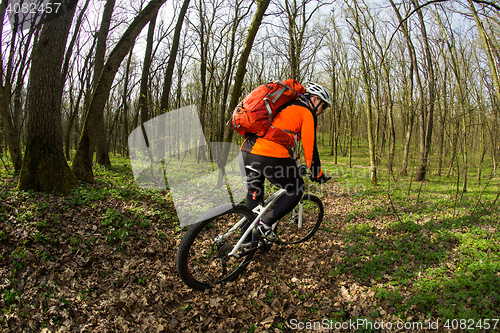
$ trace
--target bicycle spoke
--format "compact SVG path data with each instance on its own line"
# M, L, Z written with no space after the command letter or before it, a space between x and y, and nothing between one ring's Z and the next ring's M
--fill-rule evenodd
M288 244L295 244L307 240L314 235L322 221L323 215L323 206L320 199L312 195L304 195L301 201L301 203L288 214L278 223L277 230L278 236L283 243ZM302 205L302 216L300 217L300 205Z
M232 250L241 237L241 231L237 230L229 235L225 234L230 228L240 220L242 214L248 214L247 218L252 220L253 214L248 210L242 208L238 209L235 208L215 218L204 221L190 229L183 239L180 246L177 260L179 273L184 282L195 289L203 290L215 284L227 281L232 281L242 272L255 253L255 249L249 251L241 249L238 252L242 255L238 258L228 255ZM223 234L225 237L218 237Z

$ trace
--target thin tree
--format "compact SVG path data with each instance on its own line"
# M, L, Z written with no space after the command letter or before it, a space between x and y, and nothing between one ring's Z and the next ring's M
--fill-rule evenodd
M442 171L444 157L443 154L444 154L445 132L447 122L448 114L447 85L446 83L448 79L448 66L445 65L443 70L442 87L442 91L441 95L442 95L440 106L440 113L438 119L440 123L439 138L438 163L436 174L441 177Z
M234 83L229 105L227 116L228 118L231 111L235 109L239 102L241 97L243 82L247 69L247 63L258 31L270 2L270 0L257 0L257 8L250 26L248 32L242 52L239 59L238 65L234 79ZM218 180L218 186L222 185L223 175L224 172L223 167L226 162L230 147L229 145L225 145L224 150L218 163L221 171ZM227 127L227 131L225 137L225 142L232 142L234 132L231 127Z
M111 52L101 74L90 104L86 114L81 136L72 166L72 170L79 180L91 183L95 181L92 168L91 139L96 133L97 128L94 128L90 125L103 114L106 103L109 97L112 84L121 63L134 44L137 37L145 26L157 13L159 9L167 0L151 0L148 4L136 17L126 30L117 44Z
M239 14L243 0L237 0L234 6L234 14L229 43L229 50L225 64L224 82L222 90L222 98L220 103L218 131L217 136L216 134L217 141L222 142L224 139L224 129L227 103L228 101L230 88L231 78L234 73L234 68L233 64L236 51L236 39L239 25L248 14L252 6L248 6L243 14Z
M9 50L9 57L7 63L7 70L4 74L3 58L2 54L3 46L0 50L0 59L3 61L0 64L0 117L1 115L7 145L14 168L14 172L17 173L21 170L22 164L22 156L20 140L16 128L14 119L9 109L11 95L12 93L12 83L15 49L16 42L15 41L18 34L18 24L13 23L13 26ZM0 17L3 22L8 0L3 0L0 6ZM3 23L0 27L0 39L3 35Z
M408 22L404 20L398 8L395 4L393 0L389 0L394 10L405 38L410 57L409 80L409 86L407 95L408 103L408 125L406 131L405 141L404 146L403 161L400 174L405 177L408 173L408 166L410 147L413 131L415 115L415 108L413 100L414 81L415 77L420 86L420 78L419 74L415 48L408 28Z
M247 63L258 31L270 2L270 0L257 0L257 8L250 26L248 32L245 42L245 44L239 59L238 65L234 79L234 83L232 91L227 116L237 106L240 101L244 77L247 71ZM233 131L228 126L229 132L226 141L231 142L232 140L232 135Z
M104 68L105 60L106 46L113 12L115 4L115 0L110 0L105 3L101 24L97 36L96 50L94 64L94 71L92 83L92 94L96 91L99 80ZM90 159L92 160L94 152L96 152L97 163L101 165L110 165L111 163L109 158L107 140L105 120L104 115L104 111L100 112L96 116L89 119L90 124L88 125L96 129L96 130L90 139L91 141Z
M349 100L354 96L348 96L353 92L350 88L350 83L351 75L346 73L350 71L348 61L348 54L342 39L342 33L332 16L330 23L333 27L333 33L326 36L329 54L326 58L327 64L326 63L327 71L330 76L332 89L331 124L331 148L330 155L334 155L334 163L338 164L338 154L343 111L353 100ZM344 79L342 83L342 78Z
M308 72L313 66L312 60L316 55L318 49L323 36L321 31L317 29L313 29L311 24L312 20L319 11L321 7L329 3L325 1L299 0L286 0L278 2L279 10L282 14L282 26L286 31L278 36L276 36L279 42L274 44L277 52L284 55L288 61L289 73L287 74L290 78L298 80L300 82L308 77ZM281 45L286 45L286 51L283 52ZM321 35L317 36L318 32Z
M80 11L80 13L77 18L74 28L73 36L71 40L68 45L66 52L62 70L63 82L68 73L70 67L70 63L73 58L73 53L74 47L79 37L79 32L85 16L86 15L86 11L91 0L86 0L83 7Z
M185 16L189 6L190 0L184 0L182 6L180 10L175 29L168 62L165 74L163 89L162 95L160 103L160 108L161 112L165 112L169 109L170 99L170 94L172 83L172 79L179 47L180 39L181 32Z
M388 54L388 49L383 47L380 42L375 31L375 21L372 15L368 11L367 14L371 22L371 26L367 26L372 35L373 40L379 51L379 56L382 62L381 66L382 66L384 73L383 79L385 82L385 87L383 87L385 96L385 104L381 101L377 102L378 105L384 104L387 109L387 116L389 123L389 144L388 167L388 171L391 175L393 172L393 163L395 151L395 139L394 110L394 101L392 95L392 88L390 68L391 68L390 60ZM383 134L382 144L380 149L380 153L382 156L385 135ZM381 98L377 92L377 99ZM378 140L378 129L376 137ZM377 66L374 62L372 66ZM377 128L379 125L377 122Z
M500 150L498 147L498 126L497 126L499 118L500 92L500 71L498 67L498 61L499 57L498 50L494 45L494 36L489 36L487 33L483 23L478 14L473 2L477 2L479 1L468 0L469 7L473 16L484 48L486 52L492 80L494 85L495 96L494 100L495 123L490 130L490 135L492 138L492 161L493 167L492 174L496 176L497 162L497 155ZM493 5L490 3L484 2L484 4Z
M431 53L429 40L422 12L419 8L416 12L420 22L420 27L422 34L427 74L428 88L428 99L426 103L424 103L424 96L422 86L419 87L421 101L420 124L420 156L418 169L415 180L418 181L424 181L426 176L432 140L433 125L435 104L435 82L433 58ZM412 0L415 8L419 7L417 0Z
M150 117L149 106L150 97L149 94L149 87L148 87L150 71L152 60L152 55L154 36L155 27L156 25L157 15L155 15L150 22L148 30L146 48L142 71L140 87L139 105L140 111L140 115L141 123L143 124L148 121ZM133 128L137 126L136 121L135 120Z
M360 57L360 63L364 86L365 94L365 103L367 122L367 132L369 149L371 182L372 184L377 185L378 181L377 164L375 152L375 141L373 135L373 110L371 89L371 85L369 77L369 73L368 62L365 56L365 48L361 25L360 16L361 9L359 7L357 2L354 2L354 8L348 4L347 4L354 20L354 23L347 21L354 31L357 37L357 45Z
M443 33L446 37L446 42L451 60L452 65L451 67L455 76L456 87L458 94L458 115L456 115L462 119L462 141L463 171L463 179L462 192L467 192L468 166L468 132L467 134L468 128L466 121L467 115L466 89L464 86L468 81L464 79L464 75L460 64L465 62L459 58L458 52L453 31L448 32L444 26L439 15L435 15ZM448 24L449 26L449 19Z
M67 126L65 137L65 154L67 159L70 160L70 142L73 131L78 120L78 112L80 108L80 102L84 96L85 90L85 82L90 79L90 70L89 70L92 52L95 49L96 39L93 39L93 43L88 54L85 58L83 66L80 70L78 62L77 64L77 73L80 84L81 82L81 86L78 90L78 94L73 107L70 113ZM77 51L79 51L79 46L77 46Z

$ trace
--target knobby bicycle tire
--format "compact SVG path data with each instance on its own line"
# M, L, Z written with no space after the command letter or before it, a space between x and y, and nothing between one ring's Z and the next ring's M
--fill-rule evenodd
M225 233L243 217L252 222L255 218L255 214L250 210L243 206L239 205L233 207L226 211L215 216L206 219L191 226L182 239L177 254L177 267L179 275L183 282L188 286L196 290L204 290L212 287L217 284L233 281L244 271L255 254L256 248L244 249L239 250L241 258L229 257L227 255L241 237L241 230L237 230L230 235L227 239L222 242L216 242L215 240L218 235Z
M314 235L321 225L324 214L324 207L322 201L317 196L310 194L305 194L301 199L303 206L303 212L302 225L299 229L298 221L299 205L297 205L294 209L278 222L278 223L276 232L282 244L296 244L307 241Z

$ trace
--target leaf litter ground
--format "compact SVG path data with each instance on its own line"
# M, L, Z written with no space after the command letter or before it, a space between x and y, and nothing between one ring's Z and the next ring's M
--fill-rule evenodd
M410 276L422 270L422 263L409 264L395 255L391 262L372 264L378 252L384 252L383 260L389 260L386 248L369 248L377 242L396 242L406 234L386 226L396 222L396 217L386 214L366 221L365 217L352 215L352 197L330 195L323 198L326 208L324 223L313 239L303 244L291 246L274 246L269 253L258 253L244 274L236 281L202 293L188 289L177 276L175 261L176 252L183 232L174 221L174 212L167 193L153 193L103 183L87 186L66 197L14 191L15 179L8 178L3 181L0 214L1 227L0 284L2 314L0 327L3 332L259 332L289 332L297 322L316 322L318 331L328 331L324 324L367 318L370 322L427 321L437 312L407 301L413 297L415 278L403 283L392 275L406 270ZM366 246L361 254L353 244L361 242ZM366 201L366 205L379 206L386 203ZM438 244L447 247L454 245L451 241ZM357 229L367 227L361 234ZM432 261L424 264L432 267Z

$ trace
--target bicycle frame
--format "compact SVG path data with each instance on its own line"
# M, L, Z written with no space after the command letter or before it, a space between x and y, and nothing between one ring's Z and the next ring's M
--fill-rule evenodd
M228 255L229 256L234 256L238 257L237 252L243 243L246 238L252 231L255 226L269 209L282 195L286 193L286 189L280 189L269 197L264 201L264 206L258 205L253 211L258 215L252 222ZM243 218L235 224L229 231L224 234L218 236L215 240L216 242L226 238L241 226L245 222L246 218ZM302 216L300 215L300 221Z
M237 253L247 236L251 233L255 226L269 209L280 197L286 193L286 189L280 189L264 200L263 206L260 204L252 210L257 216L248 227L232 250L227 256L231 256L240 257ZM246 218L243 218L235 224L229 231L224 234L219 235L215 240L215 243L225 239L241 226L246 220ZM299 203L298 221L297 222L299 228L303 227L302 226L303 218L303 205L301 200ZM248 166L245 167L253 171L259 172L258 171ZM273 230L276 228L277 224L276 222L273 226Z

